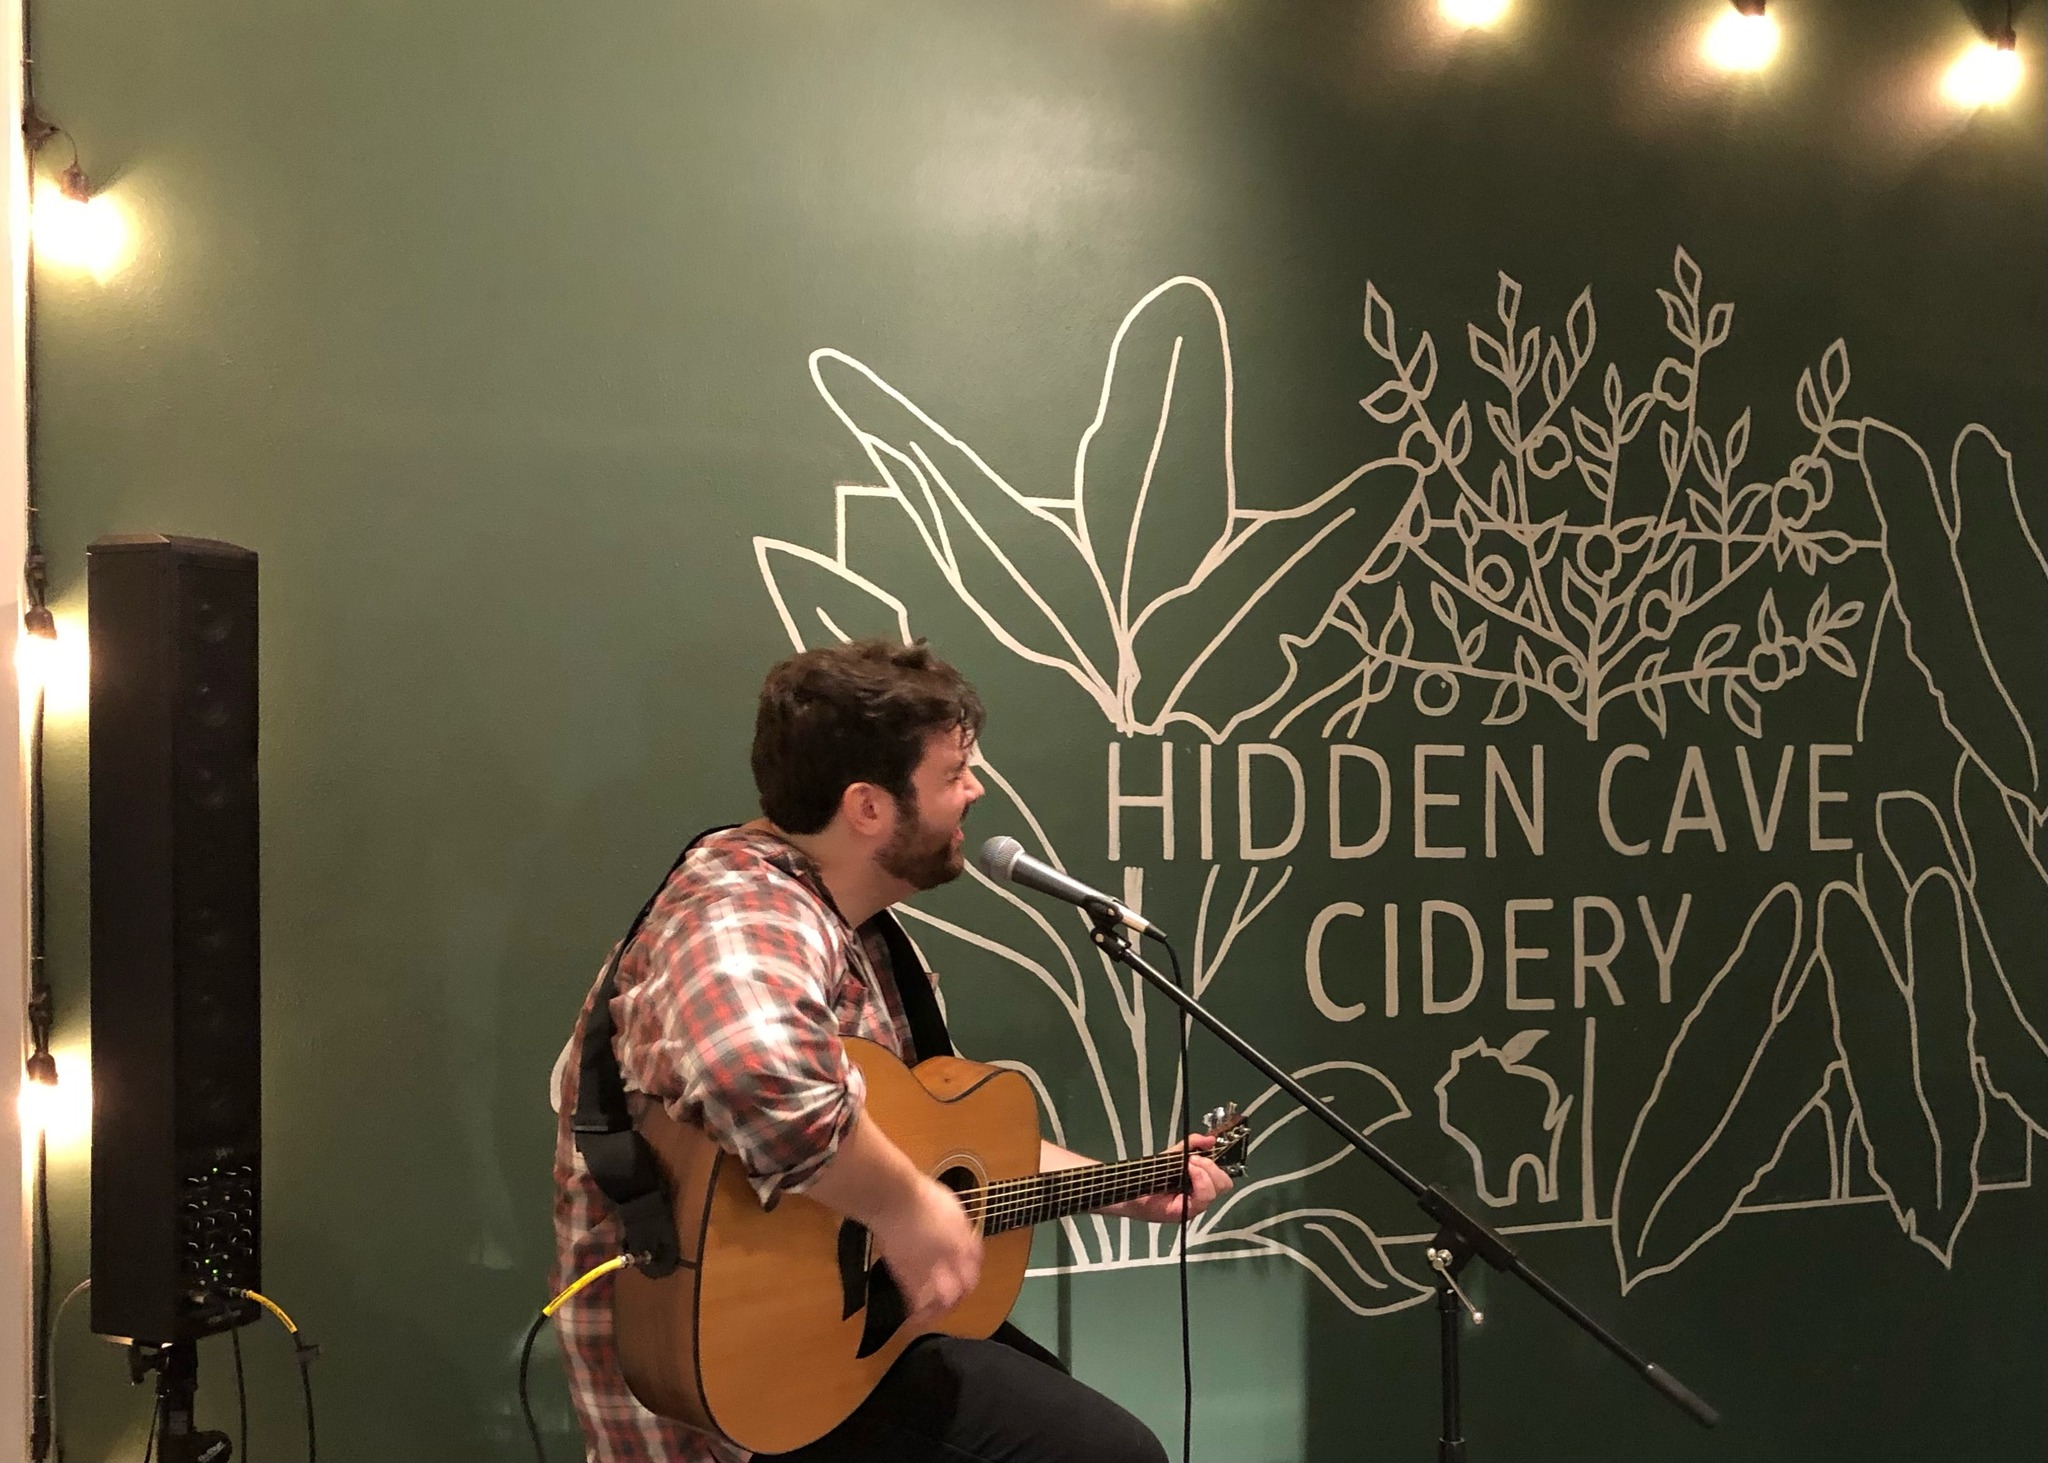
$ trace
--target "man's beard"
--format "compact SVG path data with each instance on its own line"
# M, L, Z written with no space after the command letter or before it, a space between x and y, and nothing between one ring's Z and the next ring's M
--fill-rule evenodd
M898 825L889 842L877 853L877 862L887 874L919 890L933 889L954 880L965 871L963 851L953 843L953 829L935 831L924 826L914 791L897 801Z

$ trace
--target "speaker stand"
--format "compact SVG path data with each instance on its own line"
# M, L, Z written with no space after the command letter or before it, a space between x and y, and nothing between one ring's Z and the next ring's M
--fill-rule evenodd
M197 1429L194 1423L197 1382L197 1350L195 1342L175 1342L159 1345L133 1342L127 1351L132 1382L138 1384L151 1372L156 1373L156 1406L152 1425L157 1434L155 1456L163 1463L227 1463L233 1451L229 1440L223 1432Z

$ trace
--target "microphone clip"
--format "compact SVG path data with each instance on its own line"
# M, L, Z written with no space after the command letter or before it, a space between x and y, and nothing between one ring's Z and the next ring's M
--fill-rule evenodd
M1113 960L1121 960L1133 950L1127 919L1128 911L1110 901L1091 901L1084 907L1092 923L1091 942ZM1146 925L1145 931L1157 934L1156 928Z
M1082 905L1098 932L1106 928L1113 929L1128 948L1128 932L1134 932L1140 936L1150 936L1164 943L1167 938L1163 930L1155 923L1113 898L1088 899Z

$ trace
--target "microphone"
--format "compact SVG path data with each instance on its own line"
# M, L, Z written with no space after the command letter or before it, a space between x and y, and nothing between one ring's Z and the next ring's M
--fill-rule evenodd
M1018 841L1006 835L989 838L978 855L977 866L991 879L1011 882L1075 905L1099 917L1107 918L1138 932L1164 940L1164 931L1125 904L1026 854Z

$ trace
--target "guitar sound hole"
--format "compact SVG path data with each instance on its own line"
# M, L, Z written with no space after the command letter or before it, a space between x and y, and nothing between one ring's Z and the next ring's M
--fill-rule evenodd
M941 1171L936 1180L957 1195L966 1196L978 1190L981 1184L980 1176L971 1169L957 1165ZM980 1205L978 1201L971 1201L966 1203L970 1216L978 1223L980 1219Z

